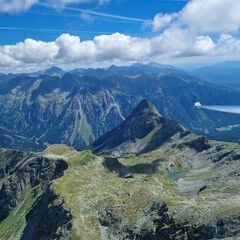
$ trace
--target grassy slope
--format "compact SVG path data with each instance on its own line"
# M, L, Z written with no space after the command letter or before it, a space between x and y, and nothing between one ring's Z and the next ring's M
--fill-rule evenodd
M127 166L133 166L140 163L149 163L160 158L161 164L157 173L149 175L145 174L134 174L134 178L129 179L117 177L117 174L110 172L102 166L103 157L95 156L89 151L78 152L60 145L57 145L47 150L46 154L55 155L57 158L59 152L64 157L69 164L69 168L63 177L54 181L53 185L56 191L65 198L67 208L70 209L73 215L73 234L74 239L102 239L103 233L99 224L99 217L98 212L102 209L109 209L115 213L113 214L123 219L122 224L130 228L136 226L137 221L142 218L143 209L155 202L159 202L163 201L168 204L170 214L179 222L190 222L190 224L204 224L213 222L217 218L240 215L240 179L238 178L234 181L228 182L223 176L237 167L238 162L232 163L222 166L207 167L208 162L200 168L196 170L189 170L189 166L186 159L182 159L176 150L164 155L161 151L155 151L135 157L129 157L118 161ZM200 183L199 187L206 184L208 188L199 194L195 192L196 187ZM153 226L147 226L147 228L153 228ZM217 183L214 180L218 177ZM218 176L222 173L222 178ZM234 144L233 148L237 148ZM179 174L176 178L175 174Z
M143 218L143 210L152 205L153 202L165 202L169 208L169 212L175 219L178 222L201 225L211 223L217 219L235 216L240 216L240 176L238 176L240 169L239 160L221 164L213 164L207 160L198 159L194 162L191 158L191 153L187 154L188 159L182 157L180 150L176 148L164 154L161 150L117 160L126 166L134 166L137 164L142 164L151 163L155 160L159 160L160 164L156 173L152 174L133 174L135 178L122 178L104 168L102 164L104 160L104 156L95 156L89 150L79 152L69 147L62 145L53 145L43 152L44 155L53 158L60 158L64 159L68 162L69 166L63 177L53 181L53 186L56 192L64 197L66 206L71 212L73 216L73 239L94 240L102 239L104 233L102 228L99 223L100 213L103 209L110 210L118 217L123 220L121 224L130 228L137 226L148 228L154 228L154 226L147 225L147 221L139 223ZM26 192L25 200L22 205L8 216L5 220L0 223L0 240L13 239L18 234L25 224L25 215L30 209L37 196L33 194L33 189ZM226 144L227 148L231 149L240 150L239 144ZM208 187L199 194L197 192L203 186ZM211 144L220 144L214 142ZM232 173L236 174L231 177ZM192 170L191 168L196 165Z
M4 220L0 222L0 240L11 240L9 239L15 240L20 233L21 235L21 230L22 230L26 222L25 217L26 215L30 210L33 204L37 197L37 193L40 186L38 186L33 189L26 191L24 200L23 200L22 204L5 219Z
M98 212L102 209L113 209L116 213L116 215L124 219L124 225L133 226L140 217L141 213L139 210L147 206L152 202L157 201L160 196L164 199L165 197L162 190L164 188L169 188L168 194L177 199L174 193L170 193L170 189L175 184L164 176L159 174L158 178L153 178L143 175L139 175L132 179L127 179L121 178L105 169L102 165L103 157L94 156L90 151L79 152L73 151L71 155L67 150L65 157L69 164L69 168L63 177L54 181L53 185L56 191L65 198L67 208L71 209L73 216L74 239L101 239L102 234L100 229ZM149 162L146 158L140 159L130 158L129 161L124 160L125 165L126 163L132 164L135 162ZM47 154L56 154L59 150L55 151L54 147L52 149L48 149ZM156 157L152 156L152 160Z

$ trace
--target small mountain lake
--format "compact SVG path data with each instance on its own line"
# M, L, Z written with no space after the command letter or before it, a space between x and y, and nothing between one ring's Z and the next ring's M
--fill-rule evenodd
M174 181L178 181L180 178L184 177L185 174L184 173L176 172L168 172L168 177Z

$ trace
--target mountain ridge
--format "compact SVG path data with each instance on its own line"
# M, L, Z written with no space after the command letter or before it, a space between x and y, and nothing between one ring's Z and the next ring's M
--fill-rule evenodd
M146 73L136 74L135 69L127 68L131 73L126 74L122 72L118 74L105 76L100 73L80 77L71 73L66 73L62 76L46 76L34 77L22 75L14 78L1 80L5 82L0 87L0 113L2 117L0 121L0 134L4 140L1 146L6 147L18 147L24 150L41 150L52 144L68 144L80 149L91 143L105 133L114 128L124 119L128 116L141 99L147 99L155 105L162 115L168 118L177 120L187 129L196 133L203 133L210 136L215 136L216 129L225 126L239 123L240 117L219 113L208 112L194 108L194 102L200 102L210 104L237 105L240 101L240 92L201 81L191 76L167 69L153 67L158 70L158 74ZM143 67L136 67L141 72ZM18 137L20 135L21 145Z
M144 99L138 104L128 118L127 118L117 127L105 134L94 142L91 147L94 153L101 154L110 154L118 157L127 154L140 154L154 150L168 144L177 145L177 141L188 139L189 143L189 147L193 148L197 151L202 151L210 147L206 139L206 138L195 135L186 130L175 121L162 117L154 105Z

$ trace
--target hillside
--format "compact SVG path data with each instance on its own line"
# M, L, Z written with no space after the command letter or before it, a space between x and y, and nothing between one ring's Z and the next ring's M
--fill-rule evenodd
M24 240L39 239L99 239L103 240L124 239L153 240L170 239L228 239L240 237L239 171L240 149L238 144L223 143L210 141L203 137L185 131L178 123L174 122L178 130L173 133L169 134L172 128L163 128L162 121L167 126L172 126L172 121L163 118L152 104L144 100L138 105L130 116L115 129L100 138L109 143L100 150L105 150L104 155L93 153L90 149L80 152L63 145L53 145L41 153L37 154L6 150L1 149L2 166L0 200L2 204L0 227L0 233L1 239L20 239ZM150 133L158 128L158 134L164 136L164 141L158 141L154 138L148 138L147 144L155 147L151 149L145 149L144 153L133 153L132 148L128 149L129 137L133 134L131 139L145 139L145 135ZM123 129L122 134L127 137L112 142L119 129ZM131 118L141 123L141 128L135 128L135 123ZM125 147L123 151L116 151L123 143ZM125 135L126 129L130 129L130 135Z

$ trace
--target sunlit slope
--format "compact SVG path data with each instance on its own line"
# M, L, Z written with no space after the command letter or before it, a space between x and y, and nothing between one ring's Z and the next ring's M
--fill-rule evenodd
M56 192L65 198L65 207L70 210L73 216L73 239L115 239L130 239L134 236L140 238L144 236L152 237L156 234L168 231L169 239L180 239L184 236L191 236L186 239L204 239L196 237L200 235L208 239L215 237L218 231L224 231L221 236L234 236L239 232L240 200L239 157L237 157L238 145L227 145L217 146L213 143L213 149L199 153L187 148L183 149L179 148L153 151L142 155L116 159L109 156L96 156L90 151L79 152L61 145L53 146L46 151L47 156L64 157L70 166L63 177L54 181L53 186ZM160 225L159 219L164 223L164 227ZM224 228L218 225L222 221ZM164 218L168 216L168 221Z

